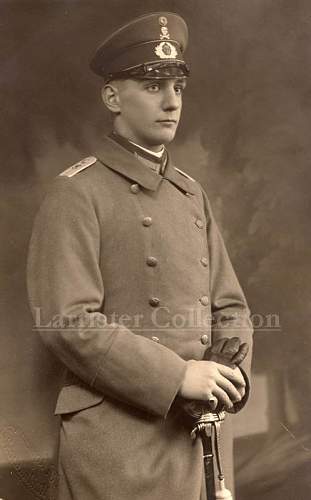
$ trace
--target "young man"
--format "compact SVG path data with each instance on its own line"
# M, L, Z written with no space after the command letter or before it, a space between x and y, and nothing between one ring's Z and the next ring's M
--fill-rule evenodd
M59 466L59 500L198 500L204 497L201 441L190 439L181 404L185 400L219 400L228 410L236 411L246 399L245 388L249 373L249 359L242 363L242 370L203 360L205 350L217 339L236 336L250 344L251 329L247 305L231 265L204 192L198 183L174 166L165 148L174 138L181 114L183 90L190 70L182 57L187 44L187 26L180 16L170 13L152 13L136 19L112 34L97 51L91 63L92 69L104 78L103 101L114 117L114 130L96 153L61 173L53 183L37 217L30 246L28 275L30 302L35 315L40 313L42 339L63 363L66 370L66 380L58 398L55 413L61 415Z

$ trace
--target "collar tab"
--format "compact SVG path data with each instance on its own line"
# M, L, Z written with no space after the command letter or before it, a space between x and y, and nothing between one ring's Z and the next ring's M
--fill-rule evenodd
M180 171L171 162L169 154L167 154L167 161L164 174L164 177L148 167L132 153L126 149L109 136L104 138L102 145L96 152L95 156L103 164L127 178L133 180L146 189L153 191L157 190L162 180L166 179L182 190L184 193L195 194L195 186L196 182L187 174L182 175Z
M135 155L109 136L104 138L103 142L96 152L96 156L100 162L115 171L127 178L133 180L145 188L154 191L156 191L163 177L150 168L147 168Z

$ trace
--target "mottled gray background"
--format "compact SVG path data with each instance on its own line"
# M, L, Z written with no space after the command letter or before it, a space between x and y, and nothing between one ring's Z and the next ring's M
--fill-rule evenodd
M91 154L104 133L109 130L109 119L100 101L100 80L88 71L88 60L93 50L111 30L130 18L149 11L164 9L179 12L188 20L191 37L188 58L192 64L192 77L185 95L183 120L176 141L171 149L179 166L201 181L208 192L231 255L259 327L261 315L274 314L280 317L280 329L256 329L253 394L249 405L236 420L236 474L238 500L305 500L311 496L311 448L310 429L311 409L310 326L311 290L310 255L310 211L311 25L311 4L309 0L114 0L10 1L0 0L0 23L1 161L0 172L1 236L0 259L1 285L0 391L1 399L0 434L0 496L7 500L52 499L54 478L53 459L56 450L57 420L51 417L56 398L58 364L41 345L32 327L26 299L25 272L27 249L33 218L51 178L82 157Z

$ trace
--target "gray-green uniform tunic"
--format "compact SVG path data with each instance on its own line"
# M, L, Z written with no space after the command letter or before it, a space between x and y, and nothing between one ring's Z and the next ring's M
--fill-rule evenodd
M176 169L169 160L163 177L145 166L135 156L107 137L89 166L72 176L74 169L55 178L36 219L29 254L28 279L31 306L36 318L40 312L41 338L67 368L67 380L59 395L55 413L61 415L59 467L60 477L59 500L199 500L202 486L202 453L200 441L192 443L176 398L189 359L201 360L205 350L214 338L236 336L250 343L251 331L248 308L212 214L205 194L199 184ZM225 461L227 470L232 471L230 460L232 442L230 435L224 446L228 457ZM249 375L250 355L241 367Z

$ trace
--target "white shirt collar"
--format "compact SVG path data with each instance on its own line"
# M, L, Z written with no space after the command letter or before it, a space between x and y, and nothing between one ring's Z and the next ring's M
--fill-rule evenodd
M132 141L128 141L130 142L137 147L141 149L158 158L161 158L165 150L164 145L162 145L162 149L158 152L153 151L146 148Z

